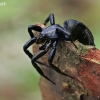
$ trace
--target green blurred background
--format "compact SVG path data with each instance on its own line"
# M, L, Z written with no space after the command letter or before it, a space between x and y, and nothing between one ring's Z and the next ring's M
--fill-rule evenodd
M41 97L41 93L39 89L39 82L40 76L35 70L32 66L31 63L30 59L24 54L23 50L23 46L28 39L30 38L28 33L27 30L28 25L34 24L34 22L43 22L47 16L51 13L55 13L56 23L62 25L65 20L71 19L75 19L80 21L84 23L92 32L94 36L95 40L96 47L100 49L100 39L99 35L100 29L100 1L98 0L48 0L4 0L6 1L0 0L0 4L5 1L6 5L0 5L0 100L42 100Z

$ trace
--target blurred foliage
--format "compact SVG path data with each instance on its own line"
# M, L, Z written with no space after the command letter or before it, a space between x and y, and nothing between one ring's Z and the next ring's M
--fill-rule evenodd
M33 24L35 23L33 22L43 22L47 16L51 13L55 13L56 23L62 25L65 20L71 19L75 19L80 21L84 23L92 32L94 36L97 48L100 48L100 37L99 33L100 31L99 27L100 19L100 9L99 11L100 5L100 1L98 0L73 0L75 1L69 0L41 0L20 0L12 1L14 0L4 1L0 0L0 3L5 2L6 2L6 6L0 6L0 100L28 100L26 99L33 100L41 100L41 96L38 85L39 81L39 76L38 74L32 66L29 58L24 54L23 50L23 46L28 39L30 38L28 34L27 29L28 25Z

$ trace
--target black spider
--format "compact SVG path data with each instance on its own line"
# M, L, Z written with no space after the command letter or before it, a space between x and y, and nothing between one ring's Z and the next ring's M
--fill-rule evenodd
M73 42L74 41L77 39L84 44L89 45L93 45L94 47L95 43L94 45L94 40L92 34L87 27L80 22L79 22L75 20L69 20L64 22L64 27L61 26L57 24L55 24L54 14L50 14L45 21L44 24L45 25L50 21L51 26L47 27L43 29L39 26L34 25L30 25L28 28L28 31L31 38L23 47L24 51L29 57L31 60L32 64L36 70L37 70L39 74L48 80L55 84L55 83L46 76L38 65L37 63L44 65L46 65L41 62L37 61L37 59L38 59L47 53L50 48L51 48L50 54L48 60L48 62L51 68L52 68L59 73L67 76L72 78L74 78L60 71L60 69L53 64L52 63L53 59L55 55L56 49L56 47L58 43L58 41L70 41L76 46ZM39 49L40 51L36 54L34 55L29 52L28 47L32 45L33 43L40 44L44 43ZM32 31L33 30L40 32L40 34L39 35L35 37Z

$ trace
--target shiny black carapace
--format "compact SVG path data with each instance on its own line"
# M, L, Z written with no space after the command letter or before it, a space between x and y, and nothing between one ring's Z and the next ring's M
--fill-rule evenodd
M49 66L55 70L57 72L63 75L65 75L71 78L74 78L70 76L61 71L60 70L60 69L53 64L52 63L53 59L55 55L56 49L57 43L58 45L58 41L71 41L77 49L77 46L75 45L73 41L78 40L82 43L86 45L90 45L94 46L95 44L94 45L94 40L92 34L88 28L80 22L79 22L75 20L68 20L64 22L64 26L63 27L58 24L55 24L55 21L54 14L50 14L45 21L44 24L45 26L50 20L50 26L47 27L42 29L40 26L34 25L29 25L28 27L28 31L31 38L23 47L24 51L29 57L31 60L32 64L36 70L37 70L39 74L48 80L55 84L55 83L46 76L38 65L37 63L44 65L46 65L36 60L38 59L47 53L50 48L50 51L51 49L50 54L48 58L48 62ZM33 55L28 49L28 47L32 45L33 43L40 44L44 44L38 49L40 50L37 54ZM34 36L33 32L31 31L34 30L39 32L41 33L37 36Z

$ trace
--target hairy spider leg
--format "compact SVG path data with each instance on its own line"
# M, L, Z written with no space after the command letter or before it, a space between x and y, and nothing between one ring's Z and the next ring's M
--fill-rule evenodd
M29 25L28 27L28 31L31 38L35 37L34 36L34 35L32 31L33 30L40 32L42 31L42 28L39 26L33 25Z
M51 44L52 43L48 43L46 46L46 49L44 50L40 50L36 55L32 55L27 49L29 46L33 44L36 40L35 36L34 38L30 39L24 46L24 50L27 55L28 55L31 60L33 67L37 70L39 74L54 84L56 84L46 76L44 74L40 67L39 67L37 63L36 65L36 60L43 56L43 55L47 53L48 49Z
M63 75L67 76L71 78L75 78L71 76L64 73L57 67L53 64L52 63L53 60L56 52L56 48L58 41L57 40L53 42L52 47L48 60L50 67L52 68L57 72Z
M44 22L44 26L45 25L50 21L50 25L54 25L55 23L55 21L54 14L50 14Z

